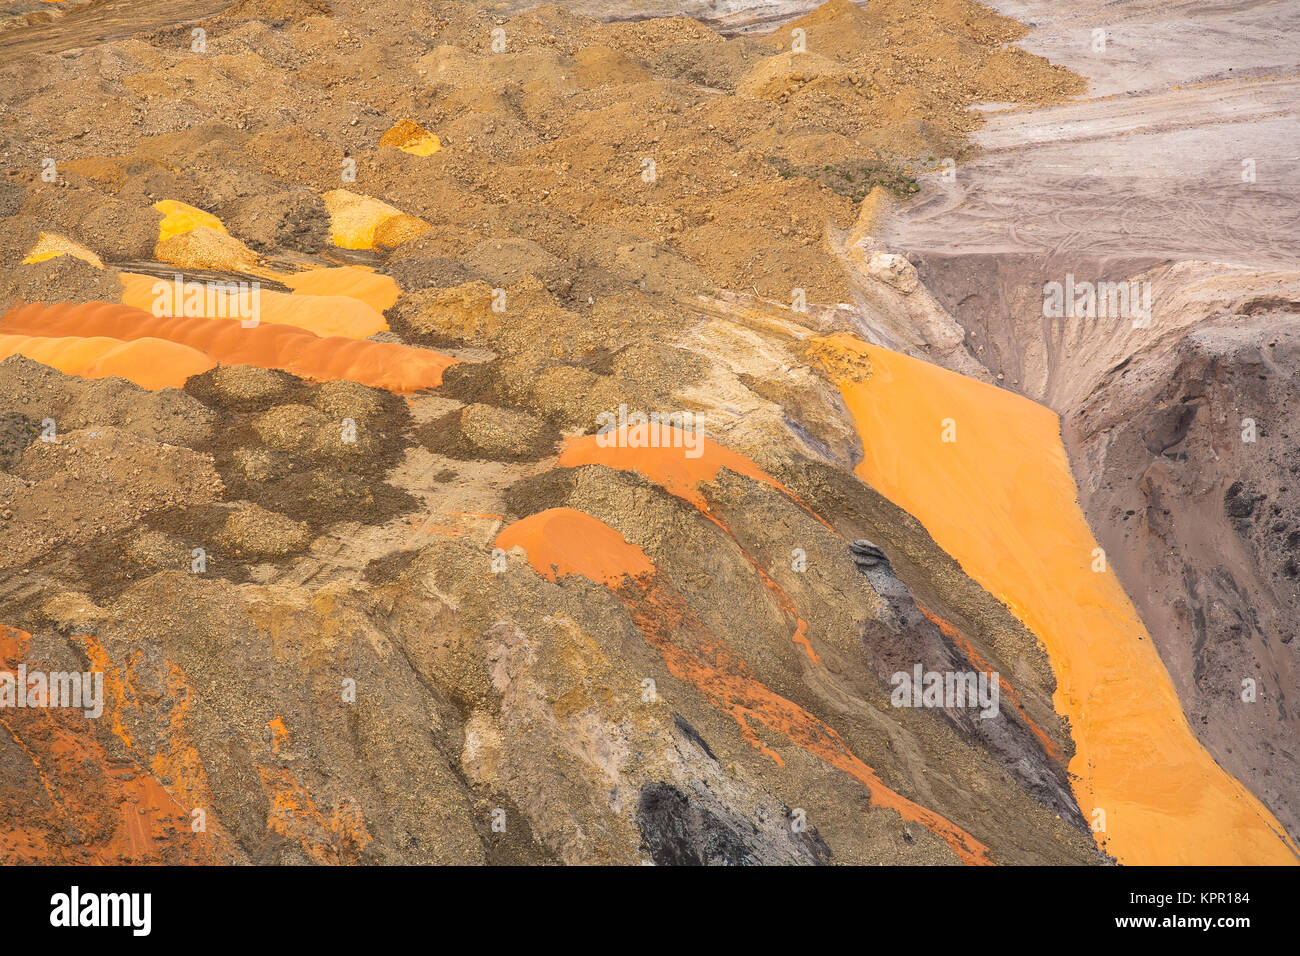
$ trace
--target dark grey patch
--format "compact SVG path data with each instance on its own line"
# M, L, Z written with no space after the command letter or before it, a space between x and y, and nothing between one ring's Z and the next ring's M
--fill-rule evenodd
M785 424L806 446L823 459L839 463L844 463L841 457L836 454L829 444L819 439L798 421L787 415L783 419Z
M15 215L26 199L26 189L18 183L0 182L0 217L10 217Z
M717 762L717 758L709 746L707 742L697 730L679 714L674 714L674 722L678 729L690 740L701 748L708 757Z
M1184 441L1203 402L1199 400L1190 400L1177 407L1170 409L1158 417L1153 428L1143 435L1144 444L1149 452L1154 455L1174 456L1169 454L1170 450Z
M694 804L677 788L665 783L647 784L642 790L638 803L637 818L644 846L657 866L729 865L734 866L756 865L760 862L743 842L712 814Z
M869 540L859 538L850 544L849 548L856 566L863 571L882 565L889 568L889 561L883 550Z
M657 866L692 866L709 865L742 866L801 863L815 865L828 861L832 854L814 827L795 834L786 826L781 831L764 833L752 820L730 814L720 803L711 808L701 799L693 799L676 787L664 782L653 782L643 787L638 803L637 816L643 847Z
M37 423L16 411L0 413L0 471L8 471L20 460L25 449L35 438L38 433Z
M1224 497L1225 512L1228 516L1234 518L1249 518L1255 509L1256 498L1245 489L1243 482L1237 480L1229 488Z
M450 288L470 281L475 277L457 261L440 257L391 258L385 266L386 273L397 282L403 292L412 292L434 288Z

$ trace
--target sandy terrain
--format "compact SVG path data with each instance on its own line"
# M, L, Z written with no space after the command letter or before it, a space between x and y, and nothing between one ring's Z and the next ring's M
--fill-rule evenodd
M984 151L949 184L931 183L906 212L892 220L883 238L908 250L966 253L1082 253L1098 256L1193 258L1256 265L1294 265L1300 222L1295 212L1300 180L1300 117L1295 114L1300 56L1286 39L1300 29L1300 3L1069 4L1004 2L995 7L1034 26L1024 44L1088 78L1087 96L1046 110L994 110L976 139ZM1092 30L1106 31L1106 52L1092 52ZM1254 160L1254 181L1243 182L1243 160Z
M1111 33L1109 70L1072 47L1098 14L1010 9L1032 27L965 0L892 2L494 5L393 0L244 0L236 4L103 2L1 32L0 324L0 652L7 660L93 667L107 674L106 718L90 726L25 710L0 741L0 856L14 862L928 863L1295 862L1295 721L1278 689L1293 681L1292 485L1290 312L1298 299L1285 218L1288 67L1270 62L1287 7L1215 8L1196 42L1241 32L1213 56L1183 55L1177 16L1131 10ZM1158 319L1150 327L1041 319L1042 284L1064 273L1151 280ZM890 684L913 669L992 676L1003 703L988 719L953 701L899 703ZM625 427L604 444L596 426L625 410L700 416L698 455ZM260 324L247 329L222 300L184 295L183 284L259 283ZM1240 204L1219 154L1225 116L1258 161ZM1244 394L1260 419L1260 455L1224 447ZM1258 677L1263 703L1245 711L1232 703L1242 674ZM1188 527L1211 501L1224 517Z

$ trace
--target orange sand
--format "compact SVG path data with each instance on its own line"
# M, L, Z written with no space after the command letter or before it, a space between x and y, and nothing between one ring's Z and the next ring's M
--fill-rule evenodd
M350 249L392 248L431 229L431 224L419 218L405 214L400 210L382 201L346 190L337 189L322 194L322 199L330 215L332 240L338 247Z
M199 228L206 228L222 234L228 234L224 224L215 216L194 206L175 200L161 200L153 204L153 208L163 213L165 218L159 224L159 242L187 233Z
M639 547L626 541L618 531L586 513L570 508L553 508L507 526L497 537L496 546L507 550L516 546L524 548L534 569L553 582L561 577L576 574L607 586L614 586L627 576L635 577L654 572L654 565Z
M50 260L62 255L71 255L99 269L104 269L103 262L98 255L85 246L59 234L53 233L39 232L37 242L23 260L21 264L34 264Z
M0 333L52 336L107 336L122 340L163 340L203 355L209 369L215 362L281 369L303 377L320 381L344 379L401 393L440 386L443 371L457 360L429 350L388 343L372 343L343 338L321 338L299 328L270 324L244 329L236 319L217 319L158 317L131 307L110 303L19 306L0 318ZM139 371L143 374L170 374L170 359L160 351L155 360ZM140 384L146 384L135 375L112 371Z
M261 324L283 324L307 330L319 336L363 339L389 328L382 314L364 301L350 295L323 295L293 294L261 289L257 293L260 309L258 317ZM169 281L146 275L121 273L119 277L124 287L122 303L153 313L158 294L155 290L156 283ZM186 314L185 301L166 309L167 314L177 315ZM220 315L207 316L206 300L197 308L198 317L225 318ZM235 314L232 307L227 314Z
M698 458L687 457L685 447L627 447L626 436L621 436L616 446L603 447L596 442L599 436L592 434L568 440L562 452L559 464L564 467L598 464L617 469L636 472L707 513L707 506L697 487L702 483L715 480L723 467L761 482L789 494L781 485L765 473L751 460L701 436L702 452Z
M1134 609L1112 571L1092 572L1094 539L1082 513L1054 412L1019 396L842 334L822 343L846 353L866 354L874 371L863 382L837 381L866 450L858 475L916 517L972 578L1005 603L1046 646L1058 680L1055 708L1071 722L1077 752L1069 767L1080 808L1090 821L1095 807L1104 811L1106 830L1096 834L1100 846L1126 864L1296 864L1300 856L1270 812L1232 776L1219 767L1192 734L1169 676ZM956 421L957 442L941 443L942 420Z
M400 289L395 280L388 276L376 273L373 269L363 266L343 266L339 267L315 269L289 275L277 275L279 281L291 288L296 294L319 296L346 296L360 300L377 312L382 313L394 305L400 296Z
M17 334L0 334L0 360L19 354L70 375L88 378L121 377L150 390L183 386L187 378L213 368L217 363L198 349L157 338L140 338L128 342L109 337L51 337Z
M498 547L524 546L534 570L553 581L572 573L605 585L624 602L646 641L660 653L672 676L694 685L717 707L735 718L745 739L781 766L781 757L760 742L751 720L844 772L867 788L873 805L893 809L905 819L919 823L944 839L962 861L970 865L990 864L987 847L942 816L912 802L884 785L872 769L856 757L835 731L806 710L771 691L750 673L746 664L727 645L710 634L640 548L626 541L617 531L592 516L570 508L555 508L525 518L504 529L495 541Z
M410 154L422 157L430 156L442 149L441 143L438 137L409 119L404 119L388 130L381 139L379 145L383 147L394 147Z

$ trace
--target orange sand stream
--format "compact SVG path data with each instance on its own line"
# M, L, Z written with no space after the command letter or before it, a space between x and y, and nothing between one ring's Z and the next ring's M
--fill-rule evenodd
M390 343L376 343L336 337L322 338L293 326L267 324L245 329L237 319L219 319L158 317L139 309L112 303L92 302L78 305L63 303L17 307L0 318L0 339L15 339L7 354L17 351L69 374L94 375L75 369L92 367L70 344L62 354L17 341L22 336L56 336L54 342L73 343L93 336L97 342L130 340L135 348L115 353L107 346L100 346L97 375L120 375L148 388L182 387L186 377L206 370L218 362L280 369L318 381L344 379L401 393L440 386L443 371L457 360L433 351Z
M1094 807L1105 812L1105 831L1096 834L1100 846L1126 864L1296 864L1300 855L1270 812L1232 776L1220 768L1192 734L1171 681L1136 612L1112 571L1093 572L1095 541L1077 503L1075 487L1054 412L1019 396L840 334L822 344L869 358L873 373L863 381L837 381L866 450L857 474L921 521L939 545L955 557L969 575L1006 604L1046 646L1058 681L1054 705L1071 723L1077 752L1070 765L1075 793L1086 819L1093 820ZM957 441L941 442L942 420L955 420Z
M291 288L295 294L319 296L346 296L360 300L377 312L382 313L395 304L400 296L400 290L396 282L391 277L377 273L368 266L349 266L315 269L293 274L277 274L279 281Z
M320 336L363 339L389 328L383 315L361 298L346 294L313 295L258 289L259 319L262 324L283 324L306 330ZM153 276L122 272L119 277L124 287L122 303L153 313L161 291L159 283L170 284ZM235 313L233 305L221 301L221 307L226 309L226 315L207 315L205 300L197 310L200 317L222 318ZM170 315L187 315L184 300L161 310ZM324 280L302 280L305 286L327 287ZM345 281L335 275L334 281L341 288ZM182 288L183 295L188 295L190 290Z
M22 807L0 825L0 863L76 864L169 863L218 863L217 852L229 848L229 836L216 819L210 819L208 831L193 833L189 806L213 806L197 753L192 764L156 761L152 774L132 750L129 738L120 733L128 755L107 752L96 724L76 708L40 707L0 710L0 732L20 750L45 797L26 792L22 773L2 781L5 805ZM27 656L31 634L0 624L0 669L13 673ZM105 720L116 721L114 675L104 670L107 657L92 636L73 637L87 648L93 671L104 672ZM73 843L65 838L71 827L83 836ZM169 752L174 742L165 742L159 753Z
M746 740L780 765L781 757L763 745L750 724L751 720L849 775L867 788L873 805L888 808L936 833L967 865L989 865L988 848L945 818L913 802L885 786L872 769L855 756L835 731L803 708L771 691L750 673L744 661L708 631L640 549L600 520L572 508L555 508L531 516L506 527L495 540L500 548L523 547L534 570L553 581L574 573L606 586L624 602L646 641L660 653L672 676L695 685L715 706L733 716Z
M141 338L128 342L109 337L97 336L52 337L26 334L4 334L0 330L0 360L19 354L67 374L88 378L119 377L128 379L150 390L183 386L187 378L211 369L217 364L204 353L188 346L157 338Z
M506 550L518 546L527 552L530 564L542 575L553 582L562 577L576 574L608 587L617 586L626 576L634 578L654 572L655 566L639 547L626 541L618 531L586 513L570 508L555 508L544 511L512 524L501 531L496 540L496 546Z

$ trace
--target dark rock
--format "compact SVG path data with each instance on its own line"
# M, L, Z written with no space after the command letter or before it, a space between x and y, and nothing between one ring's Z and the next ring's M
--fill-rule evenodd
M889 561L883 551L873 543L865 539L858 539L849 545L850 551L857 566L863 570L876 567L882 564L888 567Z

